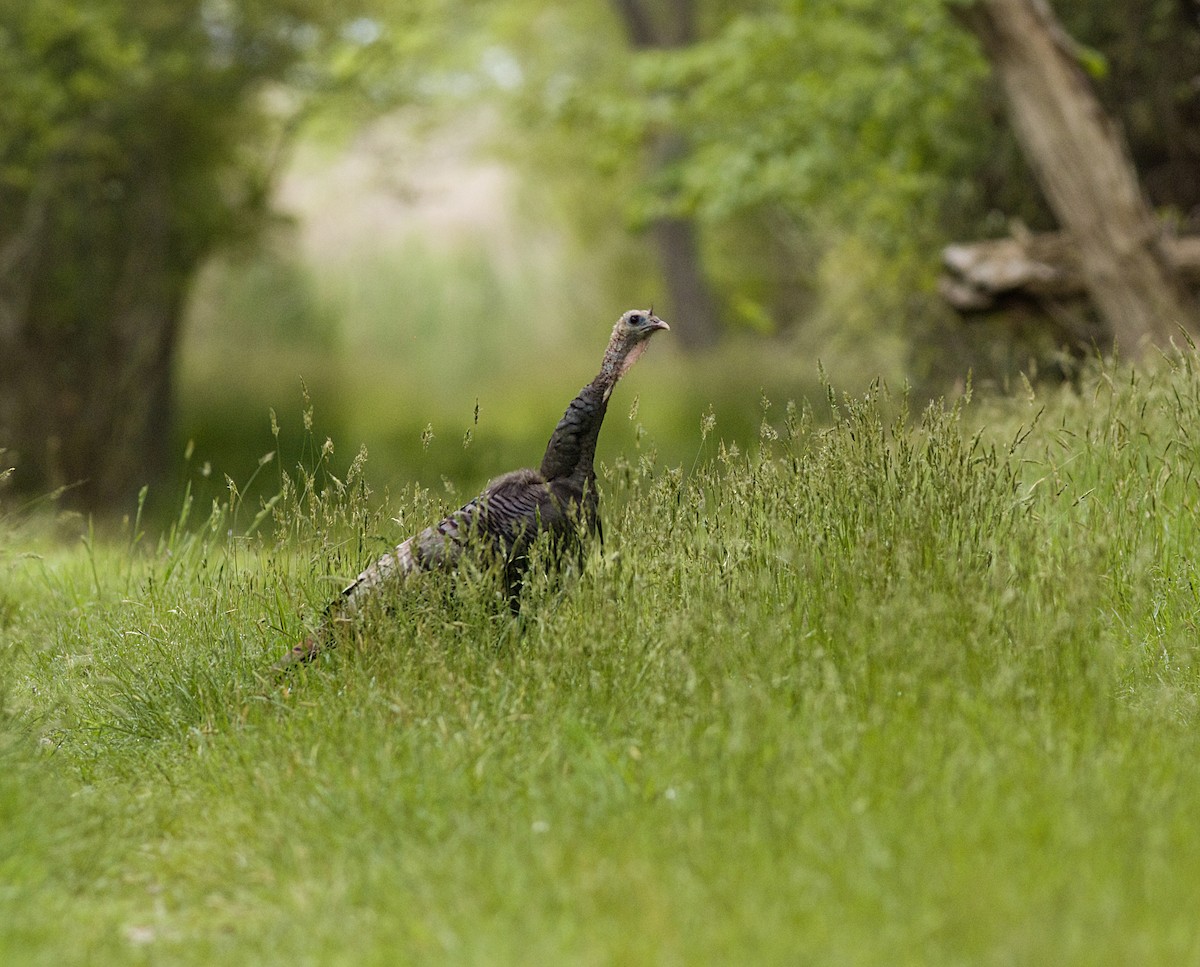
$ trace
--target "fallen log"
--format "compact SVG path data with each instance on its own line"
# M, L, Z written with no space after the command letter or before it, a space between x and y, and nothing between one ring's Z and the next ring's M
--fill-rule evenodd
M939 293L948 304L962 313L984 312L1014 298L1037 301L1081 299L1087 295L1077 250L1068 234L1063 232L1033 233L1018 227L1010 237L979 242L952 244L943 250L942 259L945 270L938 283ZM1173 266L1187 285L1200 289L1200 235L1173 236L1165 234L1160 243L1167 262Z

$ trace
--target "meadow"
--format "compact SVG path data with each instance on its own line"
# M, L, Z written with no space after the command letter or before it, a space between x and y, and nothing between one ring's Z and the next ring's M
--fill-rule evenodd
M488 574L435 577L406 586L395 613L367 614L345 644L283 683L263 674L348 573L467 494L456 484L373 493L362 460L334 470L317 435L258 468L269 495L182 501L173 525L61 540L62 523L9 514L0 548L0 962L7 964L672 963L997 964L1193 963L1200 958L1200 753L1196 567L1200 376L1191 350L1133 371L1095 366L1076 385L914 407L881 386L800 406L763 400L757 442L739 448L698 408L688 461L663 458L650 432L602 440L605 539L580 573L535 574L518 621L508 615Z

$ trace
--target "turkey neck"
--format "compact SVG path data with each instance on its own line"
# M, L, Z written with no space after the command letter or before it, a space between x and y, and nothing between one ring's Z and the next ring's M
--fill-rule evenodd
M596 445L610 395L617 382L632 365L647 345L644 341L627 350L615 340L608 347L599 374L571 401L548 443L539 472L546 481L565 480L582 489L585 484L594 482L593 464Z

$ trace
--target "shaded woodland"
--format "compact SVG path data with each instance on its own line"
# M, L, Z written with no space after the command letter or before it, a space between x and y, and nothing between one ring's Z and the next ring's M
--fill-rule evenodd
M517 173L528 232L553 231L560 240L561 312L574 319L597 293L651 292L687 352L718 353L731 337L759 340L770 356L802 346L802 358L853 357L935 391L973 372L1001 383L1017 369L1068 376L1079 357L1115 349L1127 359L1197 332L1195 238L1200 210L1200 10L1194 0L1055 0L919 0L901 7L878 0L715 4L692 0L618 0L560 7L531 2L324 5L313 0L31 2L0 12L0 403L0 439L9 490L26 496L53 493L81 509L127 511L141 486L171 477L181 330L200 270L218 255L253 264L281 230L273 194L298 142L347 140L372 119L401 109L434 128L470 111L489 116L488 150Z

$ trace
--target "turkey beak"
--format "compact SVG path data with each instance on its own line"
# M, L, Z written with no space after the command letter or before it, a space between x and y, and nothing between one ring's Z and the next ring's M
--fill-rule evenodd
M656 331L660 330L669 331L670 327L665 321L655 316L652 316L649 323L651 330Z

